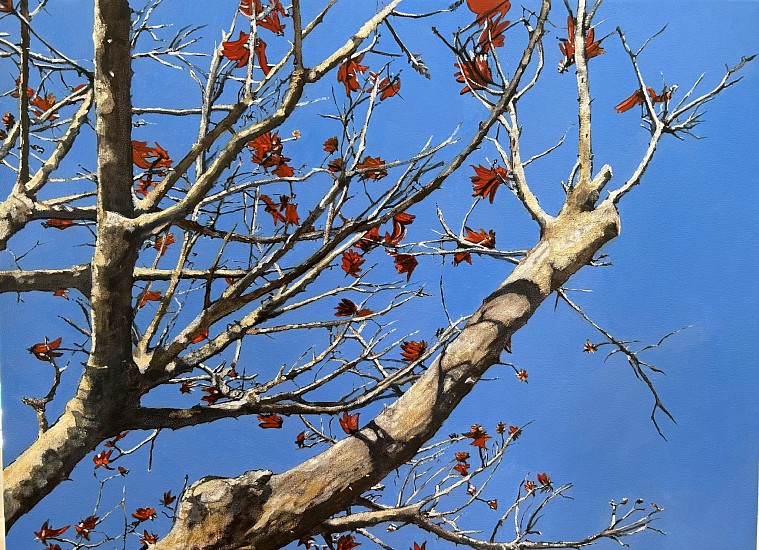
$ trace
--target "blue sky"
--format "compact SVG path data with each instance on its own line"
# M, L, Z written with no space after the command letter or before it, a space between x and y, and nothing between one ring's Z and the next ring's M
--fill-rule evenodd
M667 442L657 434L649 419L652 397L621 359L581 353L586 338L598 342L600 337L569 308L546 303L514 338L512 362L530 371L529 385L518 383L509 368L496 367L457 410L437 436L466 431L476 421L492 432L497 421L530 426L509 453L485 496L509 503L524 475L545 471L559 484L571 481L573 499L550 506L541 524L545 538L573 538L601 530L608 521L608 500L640 497L665 509L655 524L668 535L648 533L629 539L634 548L751 548L755 545L759 414L755 335L759 324L759 293L753 279L759 270L756 222L759 212L756 99L759 95L759 66L756 61L743 71L744 80L707 105L703 124L696 130L706 139L664 139L643 184L621 202L622 234L604 250L614 266L583 270L569 285L594 291L572 295L591 317L619 338L652 343L674 329L690 326L645 357L667 374L654 377L658 392L678 423L659 417ZM668 2L607 0L598 15L597 38L621 26L634 48L667 23L668 27L639 58L647 82L659 90L663 79L684 91L704 72L703 90L714 85L741 56L759 53L759 2ZM236 475L253 467L281 471L309 457L315 450L295 451L292 441L303 426L288 418L282 431L260 430L253 418L161 434L149 473L145 450L125 460L128 508L155 504L164 490L180 490L186 474L191 482L204 475ZM369 152L390 160L411 153L429 138L444 139L459 122L465 137L484 111L453 82L453 60L424 22L397 24L412 50L422 52L433 75L428 82L396 59L392 71L402 70L402 96L383 103L370 133ZM14 295L0 295L4 459L9 462L33 439L37 428L32 410L20 403L21 396L45 394L51 374L25 350L42 336L76 337L56 315L76 315L76 305L37 292L17 303ZM555 214L563 195L559 182L569 174L575 155L576 114L573 72L559 76L554 69L560 57L555 38L564 35L565 13L560 1L552 12L542 82L520 109L525 157L542 151L568 132L566 145L531 166L527 174L544 207ZM637 86L620 43L611 35L604 43L607 53L590 61L596 163L612 165L617 185L631 172L647 144L635 111L619 115L612 108ZM417 337L430 340L443 321L438 287L441 276L451 316L469 314L511 270L507 264L481 258L456 268L426 257L410 280L433 295L407 307L396 322L398 334L419 330ZM33 548L32 533L47 518L54 525L73 523L92 512L95 483L88 457L65 483L11 530L8 548ZM89 233L83 228L53 234L34 225L10 242L10 248L20 255L39 239L44 243L23 263L26 268L56 267L87 261ZM524 248L535 242L536 230L515 199L501 189L494 204L478 204L471 225L497 230L499 248ZM439 205L455 228L471 204L470 170L467 164L424 204L411 211L419 217L408 233L411 240L430 238L435 230L434 207ZM90 57L90 2L72 1L41 16L41 29L76 59ZM198 92L190 79L142 60L136 64L135 104L195 104ZM324 156L319 144L337 131L317 115L333 108L330 99L312 104L281 128L283 136L298 128L304 138L286 144L296 163L319 164ZM229 24L236 2L225 0L214 9L167 0L160 16L177 24L204 23L202 45L210 45ZM374 4L343 1L345 12L330 21L329 31L312 38L311 63L344 38ZM153 124L134 130L135 139L157 141L173 152L188 146L195 132L192 123L144 118ZM252 343L242 358L275 371L289 348L297 356L300 335ZM382 537L396 548L408 548L413 540L427 540L429 549L449 546L407 528ZM460 525L490 530L498 516L484 506L472 509ZM325 85L310 91L307 99L343 97L342 87L329 75ZM464 24L471 16L464 7L433 22L442 30ZM72 391L80 368L76 357L66 374L60 394ZM11 89L14 76L7 60L0 67L1 90ZM119 480L108 485L103 502L117 503L123 487ZM469 159L473 165L495 157L493 147L485 146ZM150 527L161 535L169 529L163 517ZM371 67L381 67L388 58L367 55ZM342 278L341 271L317 283L326 286ZM93 165L84 151L71 164ZM519 46L522 37L508 35L506 48ZM10 269L11 256L0 254L2 269ZM0 97L0 110L12 109L12 100ZM305 202L319 187L299 190ZM391 270L379 265L377 275L391 277ZM370 419L376 407L362 411L362 419ZM0 21L0 30L8 30L8 18ZM595 547L616 548L610 540ZM196 397L179 403L192 406Z

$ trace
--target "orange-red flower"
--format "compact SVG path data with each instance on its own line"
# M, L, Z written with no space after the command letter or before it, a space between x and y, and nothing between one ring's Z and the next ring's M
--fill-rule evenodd
M358 277L361 271L361 266L365 261L360 254L352 250L347 250L342 253L342 263L341 267L346 274L354 277Z
M466 235L464 239L469 242L480 245L491 250L495 247L496 237L494 230L487 232L483 229L478 232L471 229L465 226Z
M413 546L412 550L426 550L426 541L420 545L415 542L414 541Z
M192 393L192 390L195 386L194 382L190 381L186 381L181 384L179 389L180 393L184 394L188 394Z
M248 43L250 38L249 34L240 30L238 40L231 40L222 42L222 47L221 54L228 59L236 62L236 67L239 68L246 66L249 60L250 55L250 51L248 47Z
M639 88L627 98L614 107L619 114L625 112L637 105L642 105L644 101L644 94ZM669 101L672 95L673 89L664 89L661 94L657 95L654 89L650 87L645 88L651 99L652 103L659 103Z
M16 121L14 116L11 112L7 112L3 115L2 119L2 123L7 130L9 130L14 126Z
M496 510L497 510L498 504L497 499L492 499L494 500L490 500L486 501L486 502L491 509Z
M323 150L329 154L334 153L338 148L339 142L338 144L338 139L336 136L329 138L323 143Z
M118 466L117 469L120 475L124 476L128 474L129 472L130 471L121 466Z
M209 405L213 405L217 401L226 395L219 389L215 387L206 387L201 390L208 395L202 397L201 400L206 402Z
M535 482L531 480L527 480L524 486L525 491L529 493L534 491L536 487L536 486Z
M505 15L510 9L511 5L510 0L467 0L467 6L471 11L477 15L477 21L480 25L487 19L498 14Z
M376 225L367 232L355 243L354 247L358 248L364 252L367 252L378 245L381 239L379 233L379 229Z
M474 59L464 59L453 65L460 70L454 74L456 81L466 85L460 90L460 95L477 90L485 90L490 85L494 84L493 78L488 63L487 56L478 56Z
M46 539L58 537L66 531L70 526L69 525L56 529L49 526L49 520L46 520L42 525L39 532L34 532L36 539L46 545Z
M357 76L357 73L366 71L369 67L360 64L363 59L364 53L354 58L350 58L343 62L338 69L337 76L337 81L344 84L347 96L350 96L351 92L359 91L360 87Z
M267 45L265 41L258 36L255 41L253 49L257 59L259 66L264 74L264 75L268 75L271 69L268 63L266 53L266 49Z
M418 265L418 262L414 256L409 254L393 254L396 271L400 274L407 273L407 281L409 280L413 272Z
M63 355L62 353L56 351L60 346L62 342L62 337L59 337L51 342L46 341L42 343L37 343L30 347L28 351L34 355L39 361L50 361Z
M136 511L131 514L134 518L141 522L149 520L153 520L157 518L156 510L152 508L137 508Z
M257 18L257 25L279 35L283 34L286 25L281 23L280 17L286 15L284 8L279 0L270 1L269 6L264 8L261 0L240 0L239 10L243 14L252 18L254 7ZM260 17L264 12L266 12L266 16Z
M68 300L68 295L69 289L67 288L58 288L53 292L53 296L58 297L62 297Z
M478 197L487 198L492 205L498 188L501 184L506 183L511 179L506 168L499 166L495 166L491 168L487 168L481 165L476 166L471 165L475 171L475 175L470 177L473 187L473 197Z
M517 440L521 434L521 430L519 427L515 426L509 426L508 433L512 440Z
M55 228L61 230L67 229L73 225L73 221L68 219L51 218L41 224L46 228Z
M527 382L528 380L528 373L525 369L521 369L516 373L517 379L523 382Z
M267 195L263 194L259 196L261 200L265 205L264 211L272 216L275 227L279 222L285 222L285 216L281 212L278 205Z
M460 462L466 462L470 456L471 455L467 452L456 452L454 456L457 461Z
M171 490L170 490L163 493L163 496L160 502L163 506L168 507L175 502L175 501L177 497L171 494Z
M146 170L154 170L171 167L173 162L168 152L155 141L155 147L148 147L146 142L142 141L132 140L132 155L133 163L139 168Z
M56 102L56 96L52 94L46 94L46 97L37 96L30 100L29 104L37 108L32 110L37 117L40 117L54 106ZM53 114L48 119L52 121L58 118L58 116Z
M368 179L375 180L380 180L388 175L387 170L379 167L384 165L386 162L379 157L366 156L356 167L360 170L366 170L360 175L360 179L364 180Z
M595 353L599 347L595 344L594 344L588 339L584 345L583 350L583 352L591 353Z
M398 94L401 87L401 81L399 76L394 76L391 81L391 77L385 77L378 83L378 92L380 95L380 101L383 101ZM370 73L370 78L372 83L376 82L378 75L374 72Z
M259 427L266 429L278 429L282 428L283 422L283 418L277 414L269 413L264 413L256 415L259 421Z
M302 430L296 437L295 442L298 448L302 448L305 447L306 436L306 432Z
M411 362L418 360L423 356L427 348L427 344L426 341L406 341L401 344L401 355L404 360Z
M501 434L505 433L507 428L506 424L502 422L498 422L496 426L496 432L497 434Z
M358 431L359 427L359 419L360 413L350 414L346 411L344 411L341 417L338 418L340 426L346 434L352 434Z
M574 39L575 29L575 22L571 15L567 18L567 23L568 39L560 38L559 47L565 59L560 60L558 69L560 73L564 72L575 63L575 51L576 51ZM594 36L594 28L591 27L586 37L585 56L587 61L606 52L600 46L600 41L595 41Z
M470 432L462 434L465 437L470 438L473 440L470 445L479 447L486 450L486 442L491 438L486 432L482 426L478 424L471 425Z
M550 477L544 472L543 473L537 474L537 479L540 484L544 487L550 487L552 482L551 481Z
M350 550L360 545L360 543L355 542L355 537L351 535L342 536L338 539L337 550Z
M206 328L198 332L192 337L191 342L191 343L196 344L208 338L209 331L210 330Z
M472 263L471 254L468 252L456 252L453 257L453 265L456 266L463 262L467 262L470 266Z
M138 308L142 308L150 301L161 301L161 291L149 291L151 290L145 292L143 296L138 305Z
M129 433L129 429L127 431L120 433L112 439L105 442L104 446L108 448L114 448L116 444L117 443L121 440L125 438Z
M339 317L347 317L355 315L359 317L369 315L374 312L369 309L363 309L359 310L358 306L354 302L344 297L335 308L334 316Z
M166 234L156 237L155 241L153 244L153 248L160 253L161 256L163 256L167 250L168 246L175 243L174 234L170 232Z
M99 518L97 516L91 515L86 518L78 523L75 527L76 532L78 537L84 538L85 540L90 541L90 533L95 527Z
M114 469L109 466L110 462L110 458L114 450L112 449L108 451L103 450L99 453L93 456L94 470L102 467L109 470Z
M327 166L328 171L332 173L341 173L344 169L344 160L341 158L336 158L329 162Z
M504 34L511 21L506 20L501 16L486 19L485 25L478 38L477 47L477 51L485 54L493 47L503 47L505 43L505 38Z
M0 12L11 13L13 10L12 0L0 0Z
M159 537L157 534L149 533L145 529L140 537L140 542L146 545L151 545L157 543Z
M461 476L466 476L469 474L468 469L470 468L470 464L469 464L465 462L460 462L455 465L453 469L458 472Z

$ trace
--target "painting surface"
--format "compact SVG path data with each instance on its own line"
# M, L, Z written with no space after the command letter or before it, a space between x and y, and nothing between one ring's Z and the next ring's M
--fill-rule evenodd
M578 53L565 2L300 2L218 0L210 3L59 0L44 3L0 1L0 138L0 354L8 548L353 548L496 548L491 541L532 548L591 543L598 548L754 548L756 539L759 412L756 352L759 193L756 100L759 95L759 4L752 2L602 2L569 2L585 52Z

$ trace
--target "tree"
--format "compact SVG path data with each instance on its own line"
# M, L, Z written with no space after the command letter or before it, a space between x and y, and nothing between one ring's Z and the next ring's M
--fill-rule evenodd
M92 68L34 27L46 8L4 2L5 21L17 22L18 43L2 42L18 73L16 114L6 115L2 158L11 158L15 182L0 210L0 245L5 249L25 232L61 230L58 247L71 246L71 257L60 257L41 244L15 258L17 268L0 273L4 293L47 292L46 300L68 299L71 307L54 335L40 335L29 350L34 358L51 366L54 380L45 396L26 399L38 419L38 437L4 469L7 527L32 511L84 462L99 475L99 491L122 482L125 459L142 448L149 452L166 431L254 416L262 429L277 429L298 418L304 425L294 444L315 451L306 462L278 473L241 464L247 473L200 479L163 499L173 526L156 541L144 524L157 514L153 507L131 508L121 499L110 514L98 508L75 527L82 541L95 531L161 548L275 548L321 535L340 550L353 547L355 533L377 540L367 529L378 524L414 525L442 539L479 548L575 547L603 538L617 540L649 528L661 509L633 501L612 503L612 523L595 534L568 542L540 541L534 525L545 505L568 491L544 473L522 480L511 514L523 519L510 543L499 523L488 543L456 525L459 508L475 505L498 509L496 500L485 498L483 478L494 471L526 425L478 426L428 444L479 380L510 351L512 337L551 294L575 310L601 334L586 347L623 357L651 394L653 424L672 414L659 397L645 347L615 337L581 309L565 284L581 268L606 264L600 249L620 233L619 203L639 184L663 138L694 136L705 104L739 80L738 73L751 58L743 58L708 88L651 87L643 53L649 42L629 45L623 30L604 23L605 37L595 26L600 5L554 6L547 0L519 9L507 2L467 0L429 13L403 13L400 0L385 1L376 11L342 17L335 1L316 7L244 0L219 9L227 26L220 44L205 48L199 21L168 35L156 0L139 9L122 0L95 0ZM560 53L562 79L576 77L577 153L561 186L562 202L553 215L540 204L526 168L559 148L564 139L540 153L524 153L520 109L545 81L544 62ZM393 336L387 321L425 293L411 284L427 255L465 265L492 256L515 266L466 319L448 318L434 340ZM407 129L382 127L382 116L402 97L407 80L429 76L429 53L417 54L412 33L433 18L439 45L455 63L456 81L478 116L446 139L414 142ZM629 83L616 109L643 124L649 142L629 176L613 178L610 165L594 166L589 75L612 45L626 53ZM537 239L522 251L496 248L493 214L483 212L510 191L537 226ZM460 198L474 198L469 212L438 210L439 238L411 241L409 226L431 218L429 197L454 178L472 180ZM182 91L174 82L178 70L199 86L201 104L141 107L138 103ZM262 339L280 345L287 338L280 365L256 364L247 346ZM413 493L407 500L374 497L381 482L396 470ZM62 524L45 522L36 535L43 543L66 538ZM77 265L75 230L86 236L92 255ZM65 386L74 362L77 354L85 358L76 387ZM450 455L466 441L474 445L471 458ZM559 38L559 49L545 42L550 22ZM449 496L465 500L442 514L440 506ZM515 365L515 377L526 381L528 373ZM461 229L454 231L451 216L459 216ZM112 531L118 515L124 532ZM74 182L61 194L62 181Z

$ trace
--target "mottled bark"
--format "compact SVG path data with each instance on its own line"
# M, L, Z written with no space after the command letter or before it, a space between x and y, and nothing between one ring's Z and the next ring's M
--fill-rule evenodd
M195 484L183 499L175 526L155 549L183 548L196 550L249 549L259 550L280 548L346 507L362 493L412 457L423 443L433 436L457 405L469 392L490 366L497 362L507 338L525 324L543 300L592 259L593 255L619 233L619 217L612 203L607 201L593 211L569 209L547 227L540 241L497 290L486 299L460 334L407 392L359 432L300 465L282 474L262 477L261 472L249 472L233 479L208 478Z

